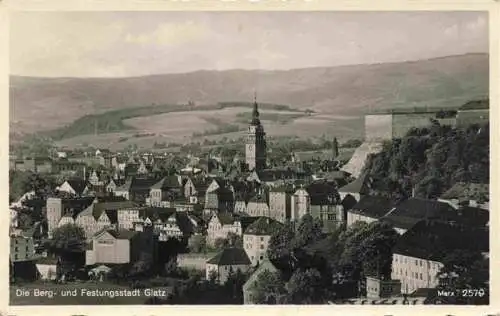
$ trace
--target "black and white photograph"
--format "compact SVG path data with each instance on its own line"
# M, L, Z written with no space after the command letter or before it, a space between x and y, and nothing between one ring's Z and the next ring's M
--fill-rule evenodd
M486 11L17 11L9 13L9 294L10 306L60 305L490 305L490 15Z

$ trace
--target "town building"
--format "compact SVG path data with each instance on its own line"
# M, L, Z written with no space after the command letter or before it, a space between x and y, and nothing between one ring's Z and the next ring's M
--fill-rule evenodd
M89 206L94 202L95 198L93 197L56 197L47 197L46 206L46 213L48 229L48 235L50 239L52 232L54 228L58 227L60 222L63 217L68 216L72 218L76 218L78 214Z
M255 299L252 294L252 287L254 287L256 282L260 276L265 272L273 273L277 273L279 271L268 259L264 259L261 263L248 279L243 286L244 300L244 305L248 305L255 304Z
M158 182L151 186L149 196L148 205L155 207L162 207L165 205L165 201L169 205L171 204L169 203L179 199L183 196L183 191L179 182L178 178L175 176L168 176L163 178Z
M105 264L120 264L133 263L139 259L140 249L140 233L135 231L123 230L106 229L97 233L93 236L88 248L86 251L86 265Z
M280 229L283 224L275 220L268 217L260 217L247 227L243 235L243 243L244 249L253 265L254 267L267 258L267 251L270 239L273 234Z
M265 216L269 217L270 215L270 211L269 209L267 196L266 192L259 191L259 192L252 197L250 199L247 205L246 206L246 214L253 217L261 216Z
M377 221L393 209L394 203L390 198L379 196L364 196L351 209L347 211L347 225L348 227L359 221L364 222L368 224Z
M243 249L239 248L226 248L219 253L215 256L207 261L206 266L206 279L209 280L214 277L218 283L223 284L227 281L230 274L234 274L239 271L243 273L247 272L251 266L251 262L248 257L246 253Z
M81 179L73 178L75 179L70 179L66 181L58 187L55 189L60 192L64 192L70 195L79 196L83 196L87 194L89 190L87 182L85 180Z
M184 186L184 195L189 203L193 204L202 203L204 202L205 195L210 184L209 180L205 178L189 177L186 182Z
M424 219L431 220L449 222L463 222L457 211L447 203L419 198L410 198L403 201L394 206L387 214L380 218L381 221L388 223L400 234L403 234L420 221Z
M269 217L270 217L282 223L284 223L291 219L291 206L292 196L294 193L294 189L292 185L284 185L277 187L271 188L269 192Z
M402 293L411 293L421 288L434 288L438 286L440 282L438 275L443 265L443 260L446 256L454 251L470 251L480 253L489 252L489 236L487 229L479 229L430 220L421 220L401 236L393 250L392 270L391 279L401 281Z

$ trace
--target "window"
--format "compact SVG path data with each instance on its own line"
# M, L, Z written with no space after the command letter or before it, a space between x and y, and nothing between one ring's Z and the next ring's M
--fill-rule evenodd
M262 243L260 246L260 249L264 249L264 245Z
M260 241L264 241L264 237L260 237Z
M423 275L424 274L420 273L420 280L423 280Z
M418 265L418 260L415 260L415 265L419 266Z
M260 260L263 260L263 256L260 256Z

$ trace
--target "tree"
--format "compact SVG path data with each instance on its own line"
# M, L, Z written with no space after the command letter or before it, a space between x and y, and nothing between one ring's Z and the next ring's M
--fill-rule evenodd
M364 275L379 277L385 279L390 279L391 275L392 259L392 249L395 245L399 237L398 233L393 228L387 224L379 222L375 222L369 225L367 233L363 241L361 242L360 247L361 258L363 263L362 266Z
M339 264L340 265L338 273L346 279L362 282L365 276L376 276L386 279L390 278L392 259L392 249L396 242L399 236L389 225L379 222L374 222L369 224L358 222L341 234L340 243L345 245L340 257Z
M239 235L232 232L230 232L227 237L227 242L229 247L243 248L243 241L242 236Z
M291 223L287 222L286 224L282 226L271 236L268 247L267 254L268 257L276 267L284 271L292 271L293 266L294 262L293 254L294 246L293 248L294 236L294 230Z
M288 296L287 303L294 304L319 304L325 302L325 285L322 279L322 277L319 271L315 269L308 269L304 271L300 270L296 270L286 285L286 288L288 292Z
M273 272L266 270L259 274L255 282L251 285L249 289L252 299L255 304L286 304L287 292L284 281L283 281L279 272Z
M339 155L339 145L336 137L334 137L332 144L332 151L333 159L336 159Z
M459 295L454 297L443 298L445 304L489 304L489 298L488 287L489 279L489 260L479 252L464 250L455 250L446 255L442 261L443 266L438 274L440 281L438 289L451 290L449 289L458 290L484 290L484 295L477 295L478 293L468 296Z
M314 218L309 214L305 214L302 218L298 227L296 235L294 239L294 248L300 248L312 243L316 242L322 238L322 225L320 221Z
M57 252L67 253L76 252L83 252L85 249L85 234L84 230L80 226L73 224L66 224L56 228L52 232L52 236L51 245L53 249Z
M207 248L207 245L206 236L200 234L196 234L189 238L188 245L189 249L193 252L198 253L202 252L206 252Z

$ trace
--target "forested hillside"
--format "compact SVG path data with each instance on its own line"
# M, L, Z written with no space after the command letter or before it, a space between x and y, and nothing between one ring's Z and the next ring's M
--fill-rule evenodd
M435 122L429 129L413 129L404 137L385 144L382 152L371 157L366 170L373 179L372 188L376 193L398 197L411 195L413 187L417 197L435 198L439 196L458 182L489 183L489 125L472 125L466 128L453 128L449 126L441 126Z

